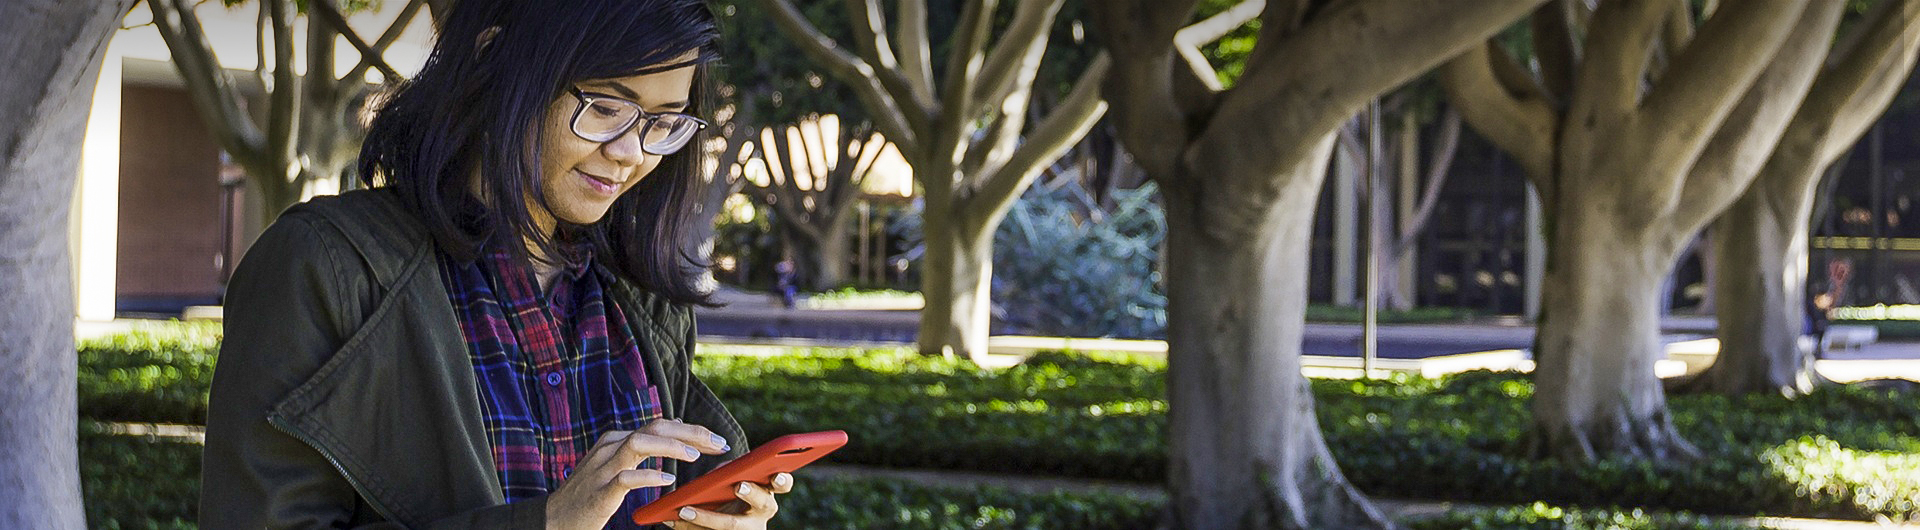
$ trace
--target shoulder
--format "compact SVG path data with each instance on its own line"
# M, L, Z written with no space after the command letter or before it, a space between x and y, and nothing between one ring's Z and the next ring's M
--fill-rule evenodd
M390 187L348 191L338 195L316 197L292 207L282 214L282 219L292 218L312 225L316 231L327 233L330 237L327 242L335 258L356 261L381 285L390 285L399 276L409 263L423 257L432 246L431 238L422 222L405 205L398 192Z
M621 303L621 307L636 312L629 317L646 322L657 332L673 338L692 333L693 310L691 305L677 302L643 288L629 279L620 276L603 267L599 267L605 283Z

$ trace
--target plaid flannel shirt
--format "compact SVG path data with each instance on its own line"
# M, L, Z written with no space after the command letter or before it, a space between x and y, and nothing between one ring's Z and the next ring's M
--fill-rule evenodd
M507 502L544 495L557 488L603 433L614 430L634 430L661 416L658 388L649 383L640 348L613 298L604 296L603 287L614 282L606 268L592 267L590 261L561 271L543 295L530 267L513 259L504 249L492 249L479 260L459 264L443 254L440 259L444 279L472 359L485 426ZM626 514L660 496L659 487L631 491L618 514ZM634 528L630 520L616 514L607 528ZM659 469L658 458L647 458L640 468Z

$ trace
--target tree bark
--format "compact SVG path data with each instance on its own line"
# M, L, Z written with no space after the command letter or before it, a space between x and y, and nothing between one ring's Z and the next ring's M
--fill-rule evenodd
M1651 230L1624 224L1609 212L1611 208L1605 201L1581 200L1560 202L1550 236L1543 314L1536 339L1534 380L1539 392L1534 396L1532 454L1581 461L1614 455L1658 459L1693 457L1698 452L1674 431L1666 409L1663 391L1653 365L1665 356L1659 326L1658 292L1671 262L1664 252L1625 252L1621 249L1647 248Z
M1814 369L1813 349L1803 349L1798 340L1805 325L1804 299L1807 259L1808 215L1812 209L1811 192L1782 204L1768 199L1770 194L1752 189L1715 221L1713 243L1723 258L1716 260L1717 321L1721 347L1714 364L1694 380L1698 390L1732 395L1767 392L1796 396L1806 394L1824 381Z
M837 288L847 283L849 266L852 256L850 232L855 216L849 214L855 204L851 200L840 209L836 210L822 228L822 238L818 243L815 267L816 274L811 278L811 290L822 291Z
M1173 528L1259 528L1318 529L1386 528L1393 526L1343 476L1328 450L1314 415L1314 401L1302 372L1300 352L1306 295L1306 261L1318 184L1324 176L1324 153L1329 142L1322 142L1322 156L1307 160L1286 177L1301 183L1276 199L1271 220L1274 228L1247 239L1213 239L1195 222L1210 205L1186 190L1166 193L1169 370L1168 374L1170 479L1173 484Z
M921 313L917 341L922 354L977 360L988 353L987 344L991 323L992 231L983 232L961 221L962 212L939 210L952 203L926 200L923 216L923 233L926 246L923 262L921 291L926 302Z
M1920 0L1890 0L1880 3L1835 52L1841 59L1829 62L1753 183L1714 224L1717 257L1715 291L1721 348L1714 364L1692 381L1688 389L1726 394L1769 393L1798 396L1825 382L1814 368L1813 350L1800 348L1798 337L1805 324L1805 291L1808 263L1809 222L1822 175L1885 109L1913 69L1920 35Z
M1214 91L1191 61L1178 60L1177 35L1198 2L1194 0L1106 0L1090 11L1114 62L1106 93L1113 99L1115 123L1135 160L1161 187L1168 219L1166 276L1168 280L1170 522L1179 528L1394 528L1345 480L1326 451L1300 369L1300 340L1304 327L1305 275L1312 214L1338 129L1370 100L1485 39L1539 5L1541 1L1459 2L1389 0L1335 3L1310 11L1300 1L1264 7L1259 37L1237 87Z
M0 57L8 57L8 74L0 77L0 250L0 351L0 449L0 528L81 528L85 525L77 458L76 361L73 337L75 308L69 235L69 213L91 101L112 32L133 1L85 2L26 0L0 3Z
M1443 79L1463 114L1501 148L1523 160L1550 220L1543 306L1538 329L1531 450L1536 455L1583 461L1613 456L1684 460L1698 452L1673 430L1654 363L1664 357L1659 325L1662 283L1681 247L1749 184L1808 91L1840 17L1840 3L1751 2L1716 11L1685 44L1669 50L1665 68L1649 62L1660 33L1677 14L1666 4L1615 0L1595 9L1565 93L1546 93L1546 83L1491 45L1448 66ZM1564 15L1545 9L1535 17Z

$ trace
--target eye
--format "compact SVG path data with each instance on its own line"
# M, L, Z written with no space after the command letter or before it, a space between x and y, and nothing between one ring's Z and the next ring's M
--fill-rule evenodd
M615 105L599 102L595 102L589 108L598 116L608 118L618 117L623 113L623 109Z

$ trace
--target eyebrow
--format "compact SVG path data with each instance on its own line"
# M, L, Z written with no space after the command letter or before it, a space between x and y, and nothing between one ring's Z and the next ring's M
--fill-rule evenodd
M610 89L616 92L622 97L637 103L640 98L634 91L622 84L610 81L596 81L588 83L590 87L597 87ZM662 104L655 106L657 108L675 111L686 109L689 105L689 101L684 100Z

